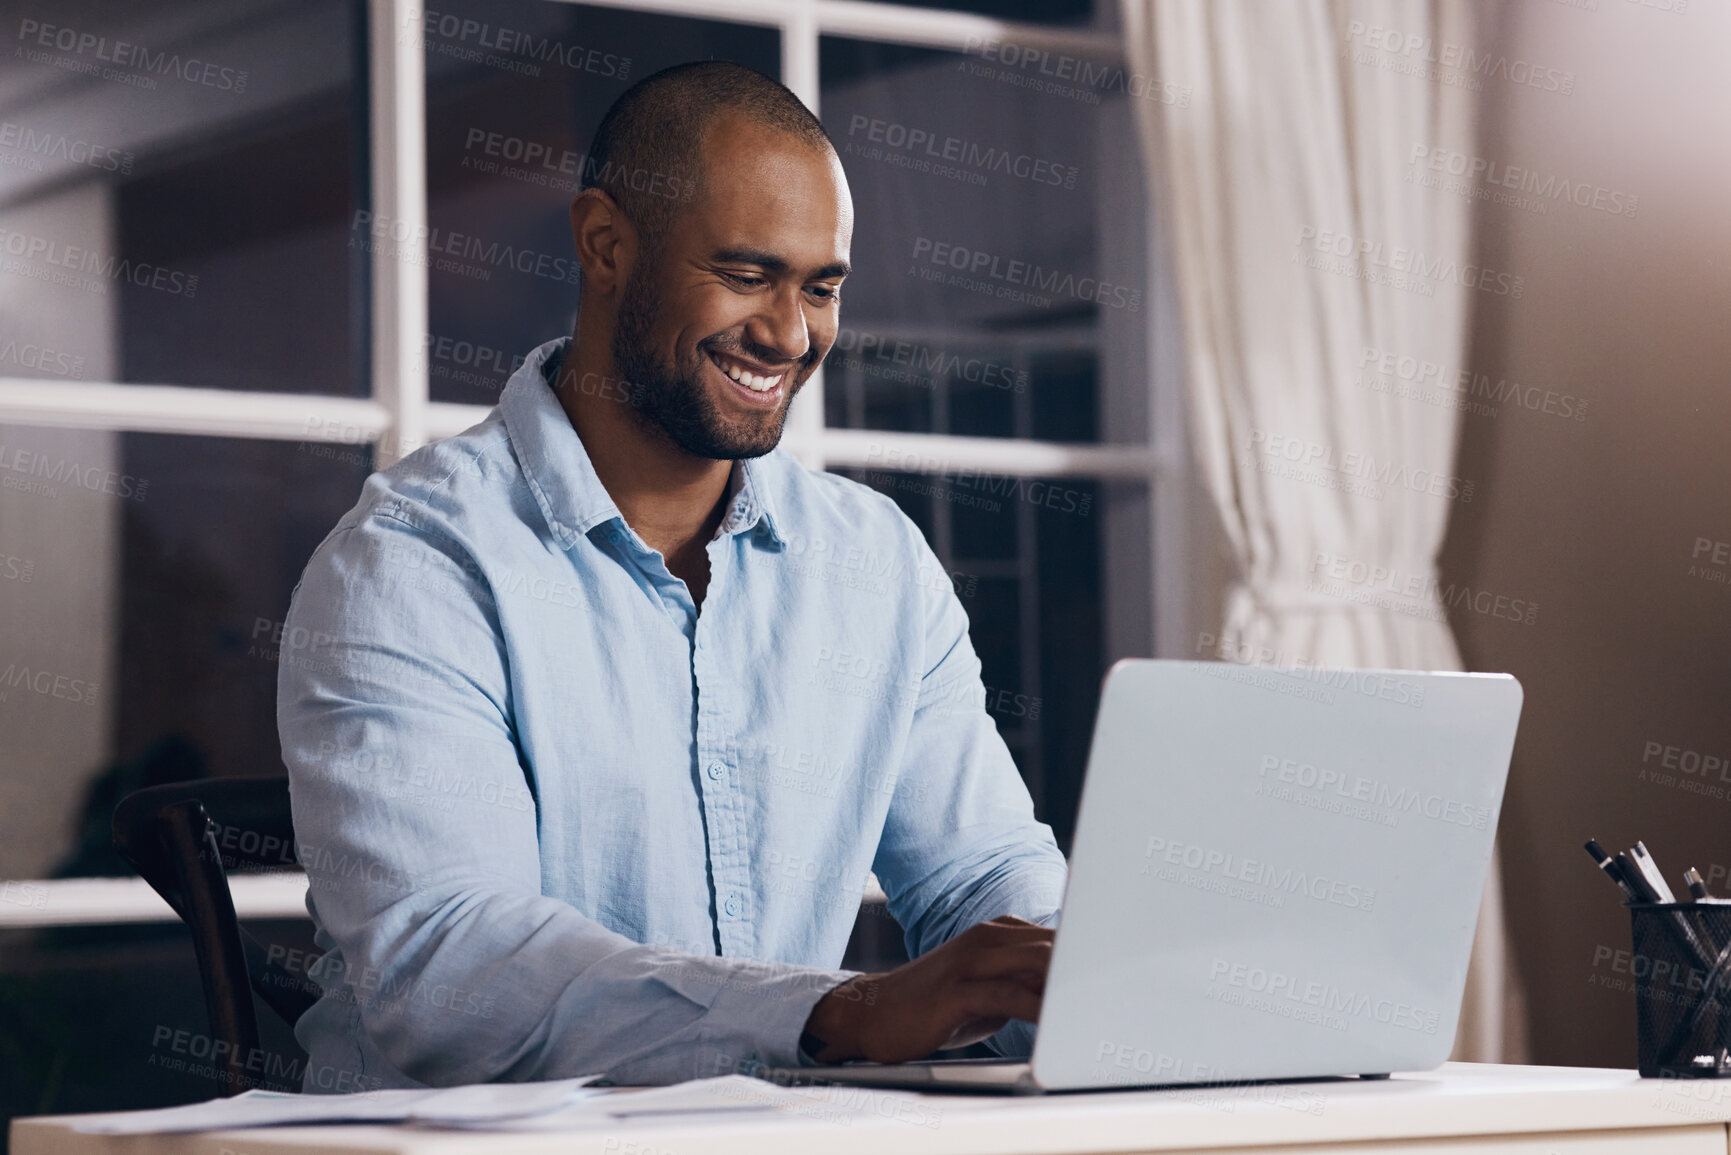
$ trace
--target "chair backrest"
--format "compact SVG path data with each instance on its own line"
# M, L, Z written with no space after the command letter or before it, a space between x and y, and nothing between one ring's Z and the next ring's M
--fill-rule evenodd
M250 991L255 991L291 1028L319 997L317 987L272 961L264 947L238 923L226 875L227 869L284 869L297 864L286 777L203 780L154 786L126 796L115 809L112 838L120 853L184 921L192 933L214 1044L224 1050L225 1094L238 1094L253 1082L248 1069L258 1070L259 1029Z

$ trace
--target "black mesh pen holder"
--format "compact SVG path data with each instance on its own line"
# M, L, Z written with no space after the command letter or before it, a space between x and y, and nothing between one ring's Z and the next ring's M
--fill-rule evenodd
M1629 903L1632 924L1633 974L1636 983L1639 1073L1644 1077L1693 1078L1731 1077L1731 903Z

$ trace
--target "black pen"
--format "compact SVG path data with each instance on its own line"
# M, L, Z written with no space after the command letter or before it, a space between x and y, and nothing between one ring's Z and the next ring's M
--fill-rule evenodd
M1712 971L1715 966L1715 952L1711 951L1703 944L1688 920L1681 912L1675 912L1666 921L1677 945L1686 952L1703 971ZM1614 863L1639 902L1654 904L1674 903L1674 899L1663 897L1630 854L1620 853L1614 857ZM1638 850L1649 864L1652 857L1645 853L1645 846L1637 841ZM1665 887L1664 895L1669 895L1669 888Z
M1636 901L1647 903L1656 903L1660 901L1657 895L1634 862L1626 852L1621 852L1614 856L1613 860L1620 874L1636 897Z
M1629 902L1641 901L1639 897L1624 879L1616 861L1608 855L1596 840L1588 839L1585 844L1585 848L1605 874L1620 888Z

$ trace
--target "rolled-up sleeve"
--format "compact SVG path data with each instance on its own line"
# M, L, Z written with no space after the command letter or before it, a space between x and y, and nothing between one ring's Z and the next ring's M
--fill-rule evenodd
M1031 797L988 710L980 663L969 638L967 614L947 581L923 581L926 649L905 755L873 868L889 898L889 911L904 929L908 951L915 958L978 923L1004 914L1051 926L1057 923L1068 868L1048 825L1035 819ZM1005 1054L1025 1054L1033 1039L1029 1025L1012 1022L991 1041ZM929 572L945 572L916 529L911 547Z
M486 582L460 540L416 519L405 503L339 527L316 551L295 592L283 632L278 689L279 729L312 914L335 949L315 973L330 999L348 1001L376 1051L410 1079L429 1085L552 1079L600 1072L624 1083L662 1083L738 1069L743 1064L797 1065L800 1030L817 999L851 973L696 955L632 941L542 891L535 778L522 763L514 732L508 655Z

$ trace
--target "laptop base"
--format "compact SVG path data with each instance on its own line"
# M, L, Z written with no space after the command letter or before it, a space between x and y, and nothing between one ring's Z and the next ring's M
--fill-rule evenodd
M794 1068L772 1068L759 1073L761 1077L782 1085L831 1084L955 1093L1016 1094L1041 1093L1042 1089L1034 1083L1029 1062L991 1058L929 1060L887 1064L861 1062Z

